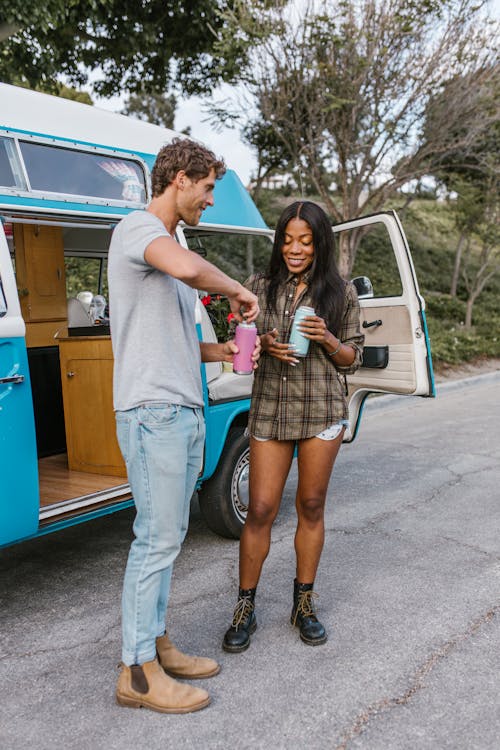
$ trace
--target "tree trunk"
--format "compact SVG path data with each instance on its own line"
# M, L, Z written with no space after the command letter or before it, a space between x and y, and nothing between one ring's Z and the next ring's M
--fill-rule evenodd
M466 313L464 325L464 329L470 329L472 326L472 316L473 306L476 298L474 295L470 295L467 300L466 307Z
M350 237L348 232L341 232L339 238L339 245L338 266L340 274L344 279L348 279L350 276L353 264L353 260L351 260L350 243Z
M253 241L253 237L248 235L247 240L246 255L246 259L247 275L249 276L254 273L254 264Z
M338 262L338 268L341 275L344 279L351 279L352 271L358 248L363 235L362 230L349 230L347 231L342 231L337 235L339 247Z
M462 232L460 235L457 247L456 249L454 266L451 284L450 289L450 294L452 297L456 297L457 293L458 280L459 278L461 261L462 253L465 240L465 234Z

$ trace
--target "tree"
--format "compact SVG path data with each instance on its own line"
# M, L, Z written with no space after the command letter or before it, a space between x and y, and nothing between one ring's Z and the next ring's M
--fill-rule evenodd
M474 303L492 278L500 272L500 174L497 166L488 171L479 173L472 170L460 175L455 172L448 176L448 185L457 196L454 200L455 221L460 234L456 255L451 291L451 296L456 296L459 276L461 276L467 294L465 328L471 328Z
M499 110L484 112L483 92L496 72L494 63L496 28L485 21L482 0L312 0L301 4L261 0L239 0L226 12L216 47L220 71L230 83L241 82L252 99L240 117L248 123L248 112L258 112L250 119L268 123L295 168L309 178L334 220L342 221L382 209L396 193L433 169L459 147L466 151L475 138L499 118ZM437 113L424 133L428 103L436 100L447 80L475 73L477 88L454 88L454 98ZM349 275L363 230L350 232L340 246L340 267L343 274ZM458 122L465 127L459 136Z
M488 282L500 269L500 256L498 223L500 215L500 122L498 118L488 129L481 132L467 148L460 147L444 155L440 161L435 173L440 181L454 197L451 203L454 209L455 222L459 235L450 289L450 296L456 297L460 276L463 281L467 294L465 327L470 328L472 324L472 312L474 303ZM428 108L426 128L436 127L433 119L441 120L441 112L449 109L448 99L453 99L453 88L476 87L476 74L467 79L460 76L449 82L440 95ZM495 112L500 92L500 77L497 70L496 75L490 78L489 86L483 88L482 113ZM463 123L459 122L455 126L455 140L461 143L466 135ZM479 243L480 250L475 249Z
M254 120L245 127L242 132L243 140L248 144L254 148L257 154L257 171L252 192L253 198L257 203L263 183L269 175L279 170L286 170L290 165L290 160L283 143L277 136L275 131L270 124L262 120Z
M152 94L140 91L130 95L126 104L123 110L123 114L135 117L142 120L170 129L174 129L175 112L177 103L175 95L159 94Z
M0 80L10 83L23 83L28 86L54 92L58 78L62 76L72 85L80 87L89 81L89 71L99 71L99 77L92 82L93 90L101 96L109 96L126 91L166 91L173 81L189 92L210 90L213 61L210 54L217 31L221 24L217 0L138 0L38 0L28 3L23 0L8 0L0 11Z

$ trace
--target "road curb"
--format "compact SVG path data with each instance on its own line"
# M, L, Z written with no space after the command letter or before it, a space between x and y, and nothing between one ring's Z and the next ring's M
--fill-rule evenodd
M447 393L479 385L500 382L500 370L495 371L448 382L441 382L436 385L436 398ZM382 394L378 395L371 395L365 402L365 414L369 414L374 412L407 405L408 406L414 402L414 398L402 395L388 394Z

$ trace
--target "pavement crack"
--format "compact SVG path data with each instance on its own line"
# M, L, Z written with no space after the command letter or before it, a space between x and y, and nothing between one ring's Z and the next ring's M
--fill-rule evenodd
M0 658L0 662L12 659L22 659L35 657L44 654L48 654L56 652L68 652L89 645L98 645L116 643L116 638L110 638L111 632L120 626L120 622L118 619L113 625L109 626L103 634L98 638L87 640L81 640L77 643L71 644L64 646L58 645L48 648L42 648L21 653L11 654L3 654Z
M407 705L416 693L425 687L425 680L437 664L444 659L458 646L472 637L480 628L489 623L500 610L500 602L485 613L478 617L463 631L447 641L434 651L416 671L411 679L409 688L400 695L393 697L385 697L370 704L356 716L350 727L342 734L340 742L334 750L347 750L349 743L365 731L371 719L397 707Z
M377 524L395 516L404 511L411 510L419 510L421 506L429 504L439 497L445 491L455 486L460 484L461 476L450 470L449 470L453 477L435 489L428 497L412 502L396 506L395 508L373 516L367 523L358 528L352 529L344 527L334 527L328 530L340 533L347 534L363 534L373 529Z
M473 544L469 544L461 540L451 537L443 535L440 535L440 538L455 545L469 549L479 553L494 560L500 560L499 556L477 546Z

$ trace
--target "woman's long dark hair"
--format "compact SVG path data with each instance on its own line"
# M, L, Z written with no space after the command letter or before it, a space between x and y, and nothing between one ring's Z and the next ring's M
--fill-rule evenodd
M287 279L289 272L282 255L286 228L290 220L297 218L306 222L311 229L314 249L314 258L310 268L309 290L316 313L324 319L328 328L336 335L340 332L344 303L346 283L339 273L335 257L335 246L331 223L322 208L310 201L296 201L285 208L280 217L276 227L273 248L266 276L269 280L266 303L270 309L276 311L276 302L279 288Z

